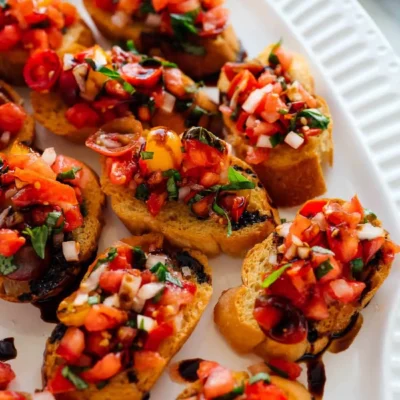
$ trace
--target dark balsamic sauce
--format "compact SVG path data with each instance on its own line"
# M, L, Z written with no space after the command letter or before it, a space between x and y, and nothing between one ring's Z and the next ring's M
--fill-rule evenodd
M183 361L178 364L177 369L179 376L186 382L194 382L198 380L199 378L197 374L198 369L200 364L203 360L199 358L195 358L197 359L191 359Z
M326 382L325 368L321 358L320 357L311 359L306 362L307 368L307 373L308 389L312 396L317 400L322 399L324 391L325 382Z
M14 344L14 338L4 338L6 339L0 340L0 361L5 362L3 361L8 361L16 358L17 356L17 351Z
M255 211L251 212L247 210L245 210L237 222L232 221L232 230L235 231L257 223L265 222L268 218L268 216L266 215L261 215L259 211Z

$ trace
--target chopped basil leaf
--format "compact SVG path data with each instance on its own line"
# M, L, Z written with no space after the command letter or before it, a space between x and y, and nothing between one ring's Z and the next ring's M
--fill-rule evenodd
M284 371L278 368L273 365L266 362L265 364L275 373L280 376L286 379L290 378L286 371Z
M118 252L117 248L113 247L111 247L106 257L99 259L96 264L94 268L94 270L104 263L107 263L112 261L117 257L118 253Z
M244 385L243 385L233 389L232 391L228 393L214 398L213 400L234 400L236 399L243 394L245 389Z
M85 198L82 203L80 205L80 211L83 217L86 217L88 215L88 211L86 203L86 202Z
M311 128L317 128L322 129L324 130L328 128L330 121L330 119L324 115L317 109L305 109L297 113L297 119L304 117L308 119L308 126Z
M216 149L221 152L221 153L225 151L226 147L225 143L211 132L204 128L200 127L193 127L185 131L183 135L183 140L189 140L193 139L195 140L199 140L200 142L215 148Z
M186 100L176 99L175 105L175 109L179 112L183 112L188 110L193 104L194 103L190 100Z
M137 50L133 40L128 40L126 43L126 47L128 50L129 51L134 54L139 54L138 50Z
M95 295L94 296L90 296L88 299L88 304L90 305L94 305L100 303L100 299L99 296Z
M46 219L46 225L50 228L55 228L62 214L61 212L57 211L52 211L54 212L49 212Z
M278 112L279 114L284 115L288 114L288 110L283 108L281 109L279 109Z
M228 172L228 174L229 184L221 186L221 188L220 189L225 191L232 190L236 190L253 189L255 188L255 184L251 181L244 177L240 172L236 171L233 167L229 167Z
M148 199L149 195L149 190L146 184L143 183L139 185L138 186L136 190L135 197L140 200L145 201Z
M194 85L186 86L185 88L185 92L191 94L196 93L200 87L204 87L205 86L204 81L199 81L199 82L192 84Z
M109 384L109 380L103 380L105 381L101 381L97 383L96 384L96 388L99 390L103 389L103 388Z
M182 14L178 14L174 13L170 14L171 26L175 34L178 39L185 39L186 35L191 33L197 35L198 31L195 25L195 20L198 14L198 10L194 12L190 12Z
M183 180L182 179L181 175L178 170L173 169L169 169L169 170L163 172L163 176L166 177L175 177L173 178L177 181Z
M208 111L196 105L190 112L190 114L185 121L185 126L188 127L192 127L198 125L200 118L204 115L208 115L209 113Z
M280 47L282 43L282 39L281 39L276 43L274 44L272 48L268 58L268 62L274 66L278 65L280 62L279 63L279 58L276 56L275 51Z
M131 95L136 92L136 89L129 83L125 81L122 84L123 88L127 93Z
M141 269L145 266L147 258L145 253L144 252L140 247L137 246L133 248L134 264L135 268Z
M7 257L0 255L0 275L4 275L2 276L8 275L12 273L19 268L14 264L14 258L13 256Z
M362 258L357 258L355 259L350 261L352 274L355 277L359 275L362 272L364 265Z
M184 51L189 54L200 56L202 56L206 54L206 50L205 47L198 45L185 41L181 42L180 43L180 44Z
M145 160L153 159L154 153L155 152L142 151L140 154L142 159Z
M377 219L377 215L372 211L370 209L364 208L364 223L371 222Z
M85 58L84 61L95 71L97 70L97 66L94 60L89 58Z
M230 237L232 234L232 226L228 213L221 207L217 204L216 200L215 200L212 207L213 211L217 214L226 218L227 222L227 228L228 228L227 232L227 236Z
M126 326L128 326L132 328L136 328L135 329L137 328L137 323L136 319L130 319L132 320L128 320L126 323Z
M100 68L99 71L100 72L106 76L112 79L116 79L117 80L121 79L119 72L113 70L103 66L103 67Z
M49 229L46 224L38 227L32 228L26 228L22 233L30 237L32 245L35 251L40 258L45 259L45 249L47 241L49 234Z
M327 274L332 270L333 270L333 267L329 261L326 261L322 263L315 269L315 275L317 279L318 280L319 280Z
M285 78L281 76L282 77L278 77L277 81L278 79L278 81L281 85L283 91L286 91L287 89L287 84Z
M140 7L140 12L144 14L152 13L156 13L156 12L152 4L152 1L150 0L145 0L141 6Z
M83 167L72 167L71 169L60 173L57 176L57 180L72 180L76 178L76 174L83 169L81 168Z
M270 137L270 142L273 148L284 141L284 135L280 134L281 133L277 133Z
M273 284L286 270L292 266L292 264L288 263L290 264L286 264L277 270L273 271L262 283L262 286L263 288L267 288Z
M145 330L144 322L144 318L142 318L140 322L140 324L138 328L140 329L138 330Z
M280 222L281 220L281 224L282 224L287 222L287 219L285 218L281 218Z
M318 252L317 253L330 255L335 256L335 253L329 249L324 248L319 246L314 246L310 249L314 252Z
M67 379L79 390L84 390L88 388L89 387L87 383L81 378L73 372L71 368L69 366L65 366L62 370L62 376Z
M178 200L179 194L178 186L177 185L177 181L181 181L181 176L179 172L177 170L171 169L163 172L163 176L168 178L167 184L167 188L168 196L169 200Z
M163 263L159 262L151 268L150 271L155 274L160 282L163 282L167 281L177 286L182 287L182 283L168 271L167 267L163 264Z
M264 372L260 372L253 376L249 379L249 384L251 385L260 381L267 383L270 383L270 376L269 374Z

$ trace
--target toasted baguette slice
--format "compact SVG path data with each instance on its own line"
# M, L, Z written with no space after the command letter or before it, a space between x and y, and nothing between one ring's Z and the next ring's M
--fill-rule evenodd
M22 142L28 146L32 145L35 135L34 119L28 114L27 117L22 128L16 135L12 137L9 143L6 148L2 149L1 152L5 153L9 152L12 147L13 143L18 142ZM3 81L0 81L0 104L3 104L7 102L12 102L18 105L23 106L23 100L20 96L10 85Z
M158 351L163 360L163 365L144 371L136 371L133 367L125 370L111 378L105 388L99 389L92 383L87 390L75 391L55 395L57 400L88 400L121 399L139 400L143 399L155 383L172 357L177 353L194 330L212 295L211 274L211 268L206 257L201 252L185 249L181 250L175 249L177 255L183 255L187 263L180 265L190 267L191 273L190 278L184 278L196 284L197 289L193 302L183 307L182 327L173 335L163 340ZM66 330L65 325L61 324L56 327L51 336L47 341L42 372L45 386L53 376L55 371L63 360L56 354L56 349ZM169 246L164 240L163 236L159 234L149 234L139 237L131 237L122 241L132 246L139 246L145 251L165 248ZM73 294L61 303L58 312L58 316L61 322L71 326L75 325L74 318L79 318L79 312L71 302L77 294ZM82 282L84 282L97 262L93 262ZM97 257L101 258L107 255L107 251ZM137 380L131 378L136 376Z
M105 196L101 190L98 178L95 172L90 169L86 164L80 163L83 169L86 182L85 186L81 189L85 208L87 212L84 221L83 225L72 232L72 239L79 243L80 249L79 258L79 262L73 262L67 263L63 257L55 257L43 276L37 279L30 281L22 281L12 280L2 276L0 278L0 298L12 302L33 302L46 299L55 296L72 283L77 276L88 264L96 252L101 231L103 224L103 214L105 202ZM9 151L13 154L22 154L33 151L27 147L16 142Z
M332 131L333 125L328 106L326 102L322 97L316 96L323 114L330 118L329 127L318 136L309 138L308 143L296 150L285 143L279 145L271 149L268 160L253 167L262 182L265 186L272 199L277 205L282 207L299 205L312 198L321 195L326 192L326 186L322 166L327 163L333 165L333 148ZM293 81L299 81L309 93L315 94L313 78L306 61L300 54L293 54L293 60L288 72ZM247 153L248 145L244 135L238 132L235 121L231 120L228 115L223 115L226 138L233 146L239 158L245 159ZM227 93L229 86L229 81L222 70L218 84L221 94ZM272 46L268 46L256 59L266 66Z
M0 52L0 78L11 84L18 85L25 85L23 74L23 69L27 60L29 57L29 51L22 49L13 49L15 50L4 51ZM63 53L69 48L75 44L80 44L86 47L90 46L95 42L91 31L83 20L80 20L68 28L67 33L63 35L63 44L58 50L58 52Z
M262 277L276 268L268 261L278 255L278 248L284 239L273 232L266 240L258 244L248 252L242 267L242 286L225 291L221 296L214 310L214 319L221 333L235 350L240 353L254 352L265 359L276 358L282 358L291 361L296 361L306 354L317 355L324 351L330 343L333 337L341 334L352 324L357 315L371 300L390 272L392 262L384 262L382 255L377 257L368 264L367 274L363 279L367 286L357 301L347 304L339 302L334 302L328 306L329 317L319 321L308 320L309 329L313 328L318 338L310 343L307 338L298 344L282 344L266 336L259 326L253 315L255 300L262 290ZM381 226L380 220L375 220L372 225ZM345 201L338 199L332 199L341 204ZM390 239L387 232L386 239Z
M106 172L105 160L102 158L102 172L101 183L104 193L111 197L111 204L114 211L121 220L132 233L137 234L152 231L161 233L173 244L182 247L188 247L199 250L210 256L214 256L222 252L235 256L242 256L250 248L270 233L279 222L278 212L271 204L267 193L263 187L259 185L259 180L247 164L233 156L231 166L237 166L245 177L255 183L256 188L252 190L248 208L250 212L259 212L261 216L266 216L266 220L239 229L233 232L231 236L227 237L227 227L211 219L200 220L194 216L189 207L184 203L171 201L166 204L155 218L150 214L145 203L135 198L130 190L123 186L112 185Z
M194 79L202 79L217 74L225 63L231 61L239 61L243 55L241 45L231 24L220 34L214 38L205 38L195 37L194 44L204 47L205 51L205 55L194 55L176 49L171 42L171 37L160 34L158 30L145 25L143 22L135 21L123 27L116 26L112 21L112 14L96 7L94 0L84 0L84 4L87 10L93 19L97 27L105 37L114 41L121 41L133 40L140 51L146 53L153 55L160 55L173 62L177 63L182 70Z

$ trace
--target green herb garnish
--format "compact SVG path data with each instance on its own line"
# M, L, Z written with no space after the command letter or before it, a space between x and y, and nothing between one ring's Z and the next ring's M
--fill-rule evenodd
M95 295L94 296L90 296L88 299L88 304L90 305L94 305L100 303L100 299L99 296Z
M141 269L145 266L147 258L145 253L144 252L140 247L137 246L133 248L133 252L134 262L135 268Z
M372 211L370 209L364 208L364 223L371 222L377 219L377 215Z
M135 45L133 40L128 40L126 43L126 47L128 50L130 52L134 54L139 54L139 53Z
M332 264L327 260L319 265L315 270L315 275L317 279L318 280L319 280L330 272L333 268Z
M286 264L277 270L276 270L269 275L262 283L262 287L265 288L267 288L273 284L286 270L292 266L292 264L288 263L290 264Z
M103 258L98 259L98 260L93 270L97 269L99 266L105 263L111 262L117 257L118 253L118 252L117 248L113 247L111 247L107 254L107 256Z
M282 43L282 39L281 39L276 43L274 44L269 55L268 60L268 61L271 65L276 66L280 63L279 60L280 59L276 56L275 51L280 47Z
M182 287L182 283L168 271L168 269L163 263L159 262L149 270L157 276L158 281L162 282L166 282L167 281L179 287Z
M281 133L277 133L275 134L269 138L270 140L270 142L273 148L284 141L284 135L280 134Z
M308 121L308 126L311 128L318 128L324 130L328 128L330 121L330 119L324 115L317 109L313 109L309 108L311 109L305 109L297 113L296 119L298 119L302 117L305 117Z
M225 151L226 147L225 143L211 132L204 128L200 127L192 127L186 131L183 135L183 140L190 140L192 139L197 140L216 149L222 153Z
M1 275L5 276L10 274L17 270L18 268L14 263L14 258L13 256L7 257L0 255L0 275Z
M186 127L190 127L198 125L199 123L200 118L204 115L208 115L209 113L208 111L196 105L190 112L190 114L185 121L185 125Z
M357 258L355 259L350 261L351 268L352 274L355 277L359 275L362 272L364 265L362 258Z
M27 228L21 232L30 237L32 245L35 251L40 258L43 259L45 258L45 251L47 240L49 236L49 229L46 224L38 227L32 228Z
M69 380L78 390L84 390L88 388L89 387L87 383L81 378L72 371L71 367L67 366L65 366L62 370L62 376Z
M229 184L221 186L221 188L220 189L224 191L235 190L253 189L256 187L255 186L254 182L250 181L239 172L234 169L233 167L229 167L228 172L228 174Z
M146 201L149 197L150 193L148 188L146 184L143 183L139 185L138 186L135 193L135 197L139 200Z
M142 151L141 150L140 155L143 160L149 160L153 159L154 155L154 152Z
M83 169L81 168L83 167L72 167L71 169L60 173L57 176L57 180L72 180L76 178L76 174Z
M217 214L226 218L227 222L227 235L229 238L232 234L232 225L228 214L223 208L218 205L216 200L215 200L212 207L213 211Z

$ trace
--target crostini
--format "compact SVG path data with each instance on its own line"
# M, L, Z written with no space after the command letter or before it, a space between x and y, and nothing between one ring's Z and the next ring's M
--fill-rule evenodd
M182 137L165 127L157 127L145 133L145 139L138 130L135 134L119 131L113 124L105 127L87 140L87 146L102 155L102 172L101 183L103 191L110 196L113 210L132 233L139 233L151 231L161 232L175 245L186 246L200 250L210 256L215 255L222 251L235 256L244 255L246 251L270 233L279 222L278 212L270 203L268 195L252 169L246 164L230 154L229 145L202 127L193 127L183 133ZM206 235L207 240L198 240Z
M274 201L279 206L295 206L324 193L326 189L322 165L327 163L333 165L332 121L328 106L323 98L315 95L313 79L307 63L302 56L283 49L280 43L269 47L254 60L243 63L228 63L223 67L218 84L221 95L221 110L228 142L232 144L238 156L252 165Z
M240 43L233 28L229 23L229 11L223 6L224 0L166 1L150 0L136 1L114 1L84 0L84 4L95 23L104 36L113 40L134 40L142 52L154 55L160 55L178 64L183 71L195 79L201 79L218 73L225 63L231 61L241 61L243 54Z
M26 74L30 76L39 63L48 73L39 76L33 84L28 84L34 91L30 94L36 120L56 134L77 142L83 142L103 124L121 117L133 115L147 127L163 124L177 131L182 131L187 127L198 125L214 129L221 123L217 105L211 101L204 91L200 90L197 84L178 69L175 64L161 59L138 54L132 46L127 52L116 46L106 52L97 45L91 48L71 54L65 54L62 61L56 53L40 52L30 58L25 69Z
M181 378L193 383L188 386L177 398L177 400L225 399L250 400L266 399L277 400L312 400L312 397L303 385L296 381L301 372L301 367L294 363L281 360L272 360L269 368L265 363L261 368L257 365L257 371L250 376L245 372L235 372L212 361L206 361L199 359L182 361L178 366L181 374ZM248 370L253 371L252 366Z
M143 399L155 383L169 361L185 342L193 331L209 301L212 293L211 270L206 257L198 251L170 248L160 234L150 234L140 237L132 237L117 243L102 253L90 267L78 290L59 305L58 314L60 322L47 342L43 370L44 382L47 390L53 393L58 400Z
M95 253L102 225L102 208L104 204L104 196L100 188L97 176L84 164L71 158L56 154L54 149L46 149L41 156L22 144L15 143L8 154L0 154L0 298L14 302L33 302L46 299L57 294L69 284Z
M302 207L292 223L283 223L262 243L258 244L248 253L242 268L242 286L224 292L215 308L214 316L216 324L229 343L239 352L254 352L265 358L276 357L295 361L308 354L317 355L326 349L332 338L341 334L351 324L352 320L370 301L389 273L395 254L399 252L400 248L392 242L374 213L363 208L356 196L349 202L336 199L322 199L309 201Z
M63 52L75 44L80 44L84 46L91 46L94 42L91 31L79 16L75 6L65 1L51 0L47 1L35 0L4 0L0 10L3 23L0 32L0 78L6 80L9 84L24 85L23 70L24 66L30 54L38 50L52 49Z
M0 81L0 152L7 153L14 142L22 142L27 145L30 146L33 142L35 134L34 123L34 119L22 108L23 100L15 90L9 85L3 81Z

